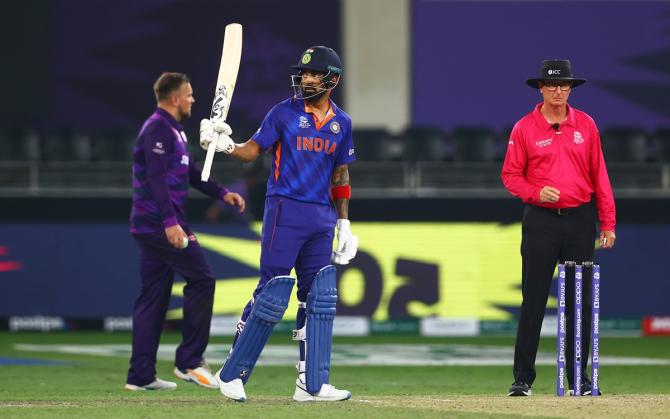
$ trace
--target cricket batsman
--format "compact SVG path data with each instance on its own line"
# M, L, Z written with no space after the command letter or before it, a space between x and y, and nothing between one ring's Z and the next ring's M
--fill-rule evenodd
M262 153L271 152L274 157L268 180L262 232L260 268L261 278L242 314L228 359L216 375L221 393L228 398L239 401L246 401L244 387L275 324L280 321L287 307L294 281L289 275L294 267L297 274L297 294L299 305L293 338L299 345L298 375L293 399L298 402L348 400L352 393L330 386L330 362L333 320L336 310L337 296L335 264L347 264L356 254L359 239L352 234L348 217L348 205L351 195L348 167L355 160L351 118L330 99L331 92L339 83L343 70L339 56L333 49L323 46L313 46L303 52L297 65L291 67L299 72L291 77L294 95L273 107L250 140L236 145L231 138L232 130L226 123L201 120L200 144L206 150L211 142L216 142L216 149L244 162L255 161ZM333 251L334 227L337 227L337 248Z

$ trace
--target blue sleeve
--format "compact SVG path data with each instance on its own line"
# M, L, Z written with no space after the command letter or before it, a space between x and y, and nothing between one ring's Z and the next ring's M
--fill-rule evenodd
M262 151L265 152L272 148L275 142L277 142L281 137L281 133L282 123L279 117L280 113L277 106L274 106L267 114L258 130L255 132L251 138L253 140L260 146Z
M169 128L155 122L146 127L146 129L142 134L143 150L147 167L147 175L148 185L154 200L162 216L165 228L176 224L176 214L169 195L169 189L167 183L167 173L169 165L169 160L173 150L174 144L174 137Z
M352 135L351 123L349 122L346 127L346 129L343 133L343 138L337 150L337 155L335 161L335 165L338 166L348 164L356 160L355 151Z
M229 192L229 190L221 186L210 176L210 177L206 183L201 180L202 170L199 164L195 162L192 157L189 160L189 181L190 185L213 199L222 200L225 195Z

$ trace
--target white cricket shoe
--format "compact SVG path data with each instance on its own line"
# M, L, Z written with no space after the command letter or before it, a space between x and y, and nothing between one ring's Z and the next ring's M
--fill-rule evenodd
M157 390L176 390L177 384L173 382L162 380L156 377L154 381L148 384L141 386L130 384L126 384L125 387L126 390L136 391Z
M194 383L202 387L215 389L219 387L218 383L212 373L207 363L203 360L198 368L183 370L175 367L174 372L175 376L183 380Z
M246 396L243 384L241 379L235 379L229 382L225 382L221 380L220 375L222 368L216 372L215 378L218 384L221 394L230 399L240 402L246 402Z
M329 384L323 384L320 390L317 394L313 395L308 392L304 383L298 378L296 381L296 386L293 399L298 402L307 402L314 401L318 402L325 401L341 401L351 399L351 393L346 390L340 390Z

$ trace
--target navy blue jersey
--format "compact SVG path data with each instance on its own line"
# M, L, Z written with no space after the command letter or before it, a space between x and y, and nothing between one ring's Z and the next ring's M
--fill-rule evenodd
M315 114L308 109L304 100L291 98L279 103L271 109L252 138L265 151L272 150L274 159L267 185L267 196L284 196L301 201L322 204L330 204L330 180L335 167L353 162L356 158L353 144L351 118L330 100L330 108L326 116L320 122Z

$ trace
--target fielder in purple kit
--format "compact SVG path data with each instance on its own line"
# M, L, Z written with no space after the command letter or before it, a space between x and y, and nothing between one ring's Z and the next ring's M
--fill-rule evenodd
M306 49L295 68L300 72L291 77L295 95L272 108L255 134L243 144L235 144L230 137L232 131L227 124L204 119L201 123L201 144L206 150L210 143L216 142L216 149L244 162L254 161L264 152L272 152L274 158L268 181L263 224L260 266L261 278L251 300L244 309L228 359L216 376L223 395L237 401L246 401L244 386L275 324L280 321L287 307L294 281L289 275L294 267L297 274L297 294L299 305L293 339L299 342L298 376L293 399L297 401L333 401L350 399L350 391L338 389L329 384L333 319L337 300L335 269L331 263L346 264L356 255L358 238L352 235L348 218L348 205L351 194L349 182L348 164L355 160L351 120L329 97L340 80L343 65L335 51L322 45ZM338 246L333 252L334 230L337 226Z
M158 104L156 110L145 122L139 134L133 156L133 195L131 218L131 232L139 247L140 257L141 292L135 304L133 315L132 355L125 388L129 390L172 390L177 384L156 378L156 354L176 272L185 278L182 335L182 342L177 349L174 372L177 377L211 389L219 387L202 356L208 343L215 285L214 277L195 236L186 223L185 208L189 184L207 195L244 210L245 202L237 193L231 192L212 181L204 182L200 180L201 169L192 160L187 148L187 139L180 122L190 116L193 102L193 91L187 76L180 73L163 73L153 85Z

